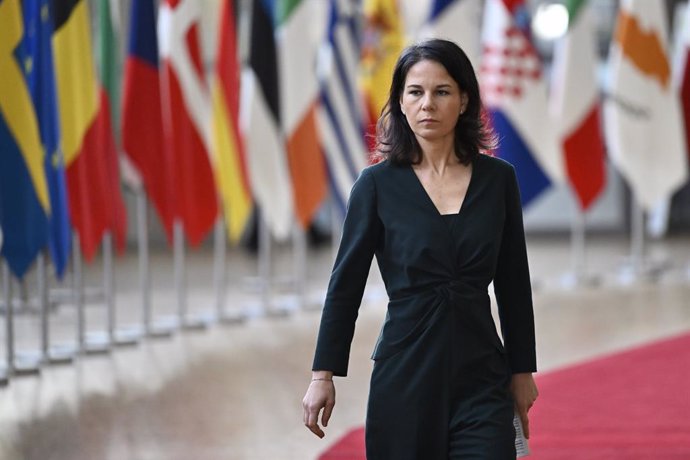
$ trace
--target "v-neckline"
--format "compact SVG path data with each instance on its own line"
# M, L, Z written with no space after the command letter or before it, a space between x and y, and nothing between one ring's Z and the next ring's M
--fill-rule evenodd
M422 193L426 198L427 202L435 212L435 214L441 218L444 216L457 216L461 214L464 209L474 181L477 163L476 157L471 161L472 169L467 189L457 212L446 214L441 213L433 201L411 165L408 166L409 171L412 175L415 182L416 182Z

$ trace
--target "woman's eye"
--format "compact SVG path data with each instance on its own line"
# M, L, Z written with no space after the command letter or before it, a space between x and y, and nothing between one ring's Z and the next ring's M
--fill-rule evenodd
M440 90L436 93L444 96L449 94L449 92L445 90Z

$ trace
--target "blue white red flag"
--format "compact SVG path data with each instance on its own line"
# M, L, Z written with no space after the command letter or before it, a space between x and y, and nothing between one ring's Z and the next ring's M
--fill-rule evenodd
M527 206L553 183L563 181L565 177L562 150L553 121L549 118L546 82L540 59L529 36L529 16L524 0L487 0L485 8L482 48L481 81L482 95L494 128L499 138L499 146L495 153L515 166L521 193L523 206Z

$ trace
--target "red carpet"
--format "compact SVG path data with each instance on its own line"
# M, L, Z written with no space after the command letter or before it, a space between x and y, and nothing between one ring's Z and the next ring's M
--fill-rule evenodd
M690 460L690 334L688 334L538 376L540 398L531 413L531 460ZM358 428L347 434L321 456L319 460L365 460L363 428Z

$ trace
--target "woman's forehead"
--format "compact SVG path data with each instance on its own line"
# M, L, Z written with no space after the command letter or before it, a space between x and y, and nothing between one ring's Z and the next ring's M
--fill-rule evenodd
M429 60L422 60L411 66L406 76L405 83L406 86L412 84L443 84L458 85L451 76L443 65L435 61Z

